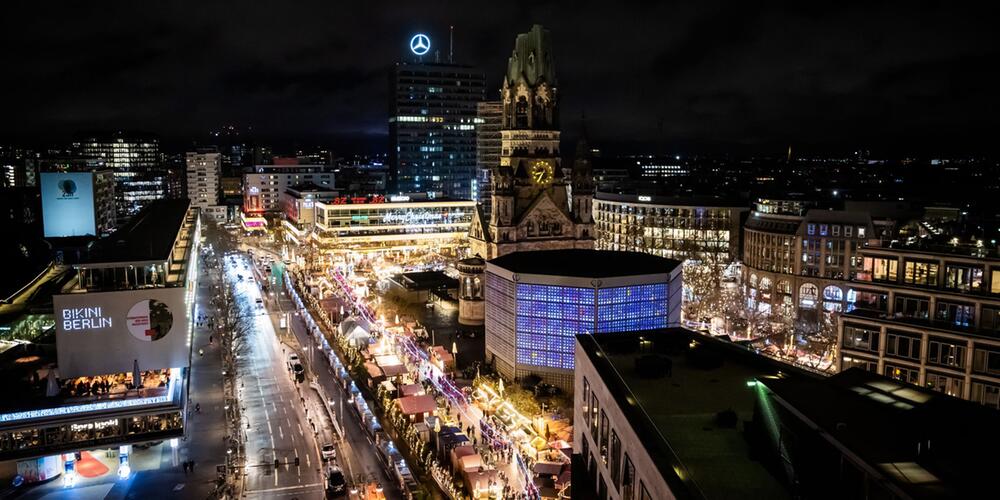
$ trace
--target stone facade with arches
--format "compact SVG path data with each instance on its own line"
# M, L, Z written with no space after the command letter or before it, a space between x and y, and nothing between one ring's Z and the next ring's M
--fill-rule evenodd
M782 212L754 210L744 227L743 275L748 301L763 311L780 312L800 320L819 322L822 318L820 312L839 313L847 310L852 298L849 283L862 268L860 249L869 244L879 244L876 236L882 229L867 213L813 209L797 206L792 210Z

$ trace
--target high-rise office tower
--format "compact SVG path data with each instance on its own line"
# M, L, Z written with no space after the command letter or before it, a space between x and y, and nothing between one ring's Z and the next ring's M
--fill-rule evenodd
M399 62L393 67L390 77L389 129L390 143L390 192L434 192L450 198L472 199L476 180L476 139L477 104L485 99L485 74L480 70L469 66L435 62ZM421 46L411 48L415 55L422 55Z
M80 154L104 160L106 166L114 172L116 187L115 192L118 221L126 219L137 213L152 201L168 197L169 183L167 172L162 166L158 138L151 135L120 132L110 134L92 135L85 136L74 145Z
M491 171L499 166L501 146L502 101L486 101L477 104L477 185L478 191L476 195L485 219L489 220L491 213L492 192L491 177Z

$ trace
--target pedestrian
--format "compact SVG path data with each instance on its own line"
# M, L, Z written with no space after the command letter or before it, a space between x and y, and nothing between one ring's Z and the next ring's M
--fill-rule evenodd
M196 403L195 407L195 411L196 413L200 413L200 403Z
M213 345L214 343L214 336L212 335L210 335L210 345Z

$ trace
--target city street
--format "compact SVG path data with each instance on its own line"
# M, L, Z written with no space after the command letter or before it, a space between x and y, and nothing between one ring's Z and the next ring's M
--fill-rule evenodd
M281 497L322 498L324 489L323 468L319 447L300 399L300 390L303 395L309 393L308 385L295 383L292 379L278 341L272 319L256 301L261 295L257 284L250 280L251 272L248 261L240 257L233 264L233 259L226 258L226 272L236 281L236 296L252 314L254 325L248 351L239 361L241 403L245 409L242 427L246 432L247 474L244 492L248 498L277 498ZM243 275L242 281L235 275Z

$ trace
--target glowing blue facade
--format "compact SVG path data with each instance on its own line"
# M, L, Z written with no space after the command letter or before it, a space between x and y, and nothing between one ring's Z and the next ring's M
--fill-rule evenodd
M647 274L618 276L584 277L545 275L515 271L535 271L518 266L503 267L490 260L486 272L486 347L488 359L500 373L509 378L538 375L546 382L571 388L576 335L591 333L629 332L669 328L679 324L681 282L680 269L656 266ZM619 252L598 252L612 255Z
M516 345L516 362L522 364L572 370L574 366L574 336L578 334L632 331L666 328L668 323L668 283L658 283L599 289L529 284L517 284Z

